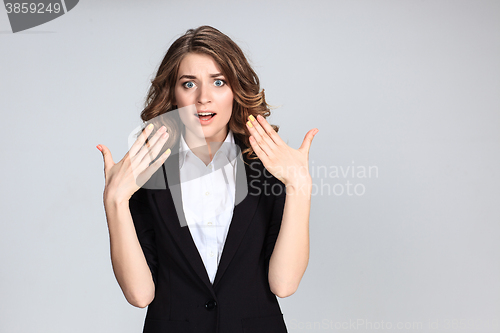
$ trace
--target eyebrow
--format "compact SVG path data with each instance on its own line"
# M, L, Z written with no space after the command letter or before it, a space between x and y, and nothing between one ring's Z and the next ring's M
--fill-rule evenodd
M183 75L179 77L179 80L184 79L182 78L189 79L196 79L196 76L192 75ZM210 74L210 77L215 78L215 77L224 76L222 73L216 73L214 74Z

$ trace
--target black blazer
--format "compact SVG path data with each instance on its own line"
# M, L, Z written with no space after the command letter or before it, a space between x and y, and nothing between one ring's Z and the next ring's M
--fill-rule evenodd
M237 159L236 193L244 193L241 188L247 187L248 193L245 197L236 198L236 204L223 251L213 285L210 281L204 265L185 221L181 199L174 203L174 198L181 198L179 182L179 161L178 152L173 152L151 180L164 182L164 189L140 189L131 197L129 205L137 234L155 283L155 298L148 307L143 333L253 333L283 333L287 331L277 299L270 289L268 279L269 262L280 228L285 199L285 186L268 172L260 161L249 160L241 154ZM235 138L236 143L243 149L241 142Z

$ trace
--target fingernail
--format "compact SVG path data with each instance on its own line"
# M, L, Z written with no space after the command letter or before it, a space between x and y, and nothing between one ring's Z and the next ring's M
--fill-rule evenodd
M152 123L148 125L147 128L148 129L150 130L151 129L154 127L154 123L153 125Z
M169 152L171 151L169 147L164 153L163 155L165 156L171 153Z
M256 120L255 119L253 115L250 115L249 118L252 122Z
M100 151L102 152L102 148L101 145L97 145L96 148Z
M253 127L252 123L249 121L247 121L247 124L249 127Z

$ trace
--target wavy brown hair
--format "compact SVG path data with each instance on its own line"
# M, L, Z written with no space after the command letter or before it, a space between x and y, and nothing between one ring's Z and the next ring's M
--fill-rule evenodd
M258 159L251 146L249 140L250 133L245 125L250 115L256 116L260 115L266 118L270 115L270 107L265 100L264 89L261 90L258 76L251 67L240 47L227 36L218 30L210 26L201 26L195 29L190 29L171 45L161 63L147 95L144 109L141 113L141 119L145 122L178 108L173 104L175 87L180 64L185 55L189 53L199 53L211 56L220 68L232 91L234 97L232 113L228 126L233 132L235 137L241 141L246 147L243 151L249 159ZM176 114L176 117L166 117L166 126L170 135L167 144L171 149L180 139L180 119ZM279 127L275 125L270 125L278 132Z

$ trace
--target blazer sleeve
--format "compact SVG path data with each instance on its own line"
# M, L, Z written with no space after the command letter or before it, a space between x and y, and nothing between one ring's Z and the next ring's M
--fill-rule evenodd
M154 219L151 212L146 189L141 188L133 194L129 201L129 207L137 235L139 241L152 275L153 280L156 286L157 279L158 263L158 258L155 237L155 233L153 223Z
M273 193L276 193L273 206L270 224L268 228L266 237L265 246L265 257L267 264L269 261L271 256L280 230L283 214L286 196L286 188L282 182L276 179L276 182L273 186ZM279 186L280 190L277 190ZM268 270L268 264L267 267Z

